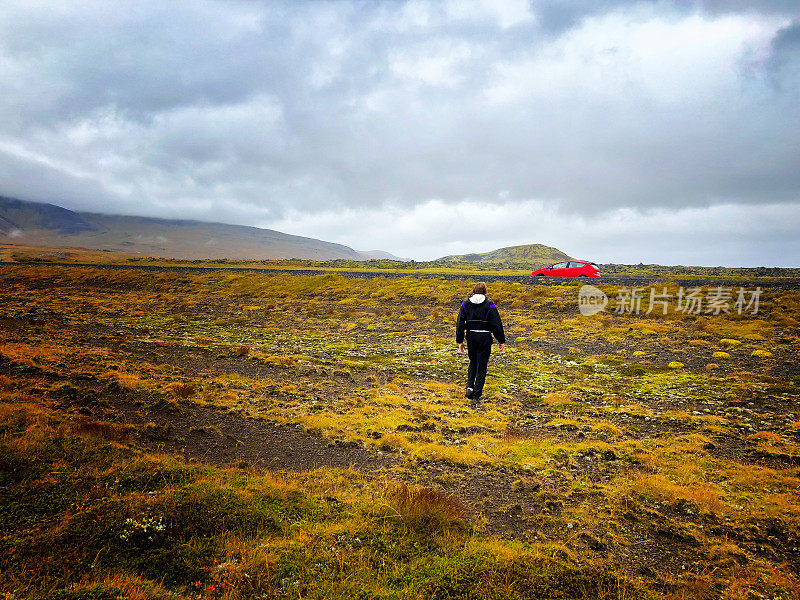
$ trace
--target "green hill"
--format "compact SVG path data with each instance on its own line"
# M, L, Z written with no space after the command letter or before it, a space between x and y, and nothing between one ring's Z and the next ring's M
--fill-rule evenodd
M539 268L560 261L572 258L558 249L540 244L528 244L497 249L489 252L447 256L440 258L435 262L459 263L483 265L495 265L507 268Z

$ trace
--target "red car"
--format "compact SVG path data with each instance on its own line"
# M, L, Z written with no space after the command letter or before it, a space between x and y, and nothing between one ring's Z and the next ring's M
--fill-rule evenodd
M557 263L534 271L531 275L535 277L553 276L556 277L589 277L600 278L599 268L596 263L585 261L572 260L570 261Z

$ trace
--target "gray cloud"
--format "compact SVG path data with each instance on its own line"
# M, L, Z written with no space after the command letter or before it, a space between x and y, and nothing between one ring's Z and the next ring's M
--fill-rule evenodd
M776 76L776 84L780 87L782 79L796 82L800 73L800 61L796 60L800 53L800 20L796 20L777 31L771 43L771 52L767 60L767 66ZM785 73L786 70L793 70L793 72Z
M472 201L488 204L535 200L566 213L602 216L623 207L638 211L735 204L756 206L799 203L800 131L797 120L800 74L798 11L793 2L570 2L509 0L493 2L309 2L181 1L145 2L9 3L0 20L0 154L0 192L84 209L269 224L295 213L312 215L333 209L410 211L435 199L452 205Z

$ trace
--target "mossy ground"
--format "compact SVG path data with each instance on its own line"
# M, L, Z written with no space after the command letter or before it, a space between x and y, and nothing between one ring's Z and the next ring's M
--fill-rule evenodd
M457 353L453 338L456 310L471 286L466 282L411 278L358 280L337 276L229 274L180 275L19 266L4 268L1 275L0 392L3 403L3 591L15 597L72 593L74 597L112 597L116 594L167 595L330 597L596 597L797 597L800 532L798 328L800 293L776 288L763 292L759 315L577 315L577 288L491 283L489 294L501 309L510 345L492 358L483 408L471 410L462 395L465 358ZM363 447L383 466L373 472L326 470L277 476L254 468L218 470L134 449L183 443L165 424L138 422L119 409L120 398L189 411L194 407L317 432L335 443ZM440 493L420 517L404 513L393 481ZM456 509L438 513L453 497L466 507L462 516ZM227 435L207 427L206 438ZM59 560L70 565L60 576Z

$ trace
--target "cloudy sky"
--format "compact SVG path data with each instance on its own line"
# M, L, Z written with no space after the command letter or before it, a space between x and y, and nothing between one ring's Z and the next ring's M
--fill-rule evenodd
M795 1L626 2L622 0L258 1L92 1L0 0L0 195L55 203L71 209L248 224L339 242L358 249L380 249L417 260L526 243L544 243L597 262L800 266L800 5Z

